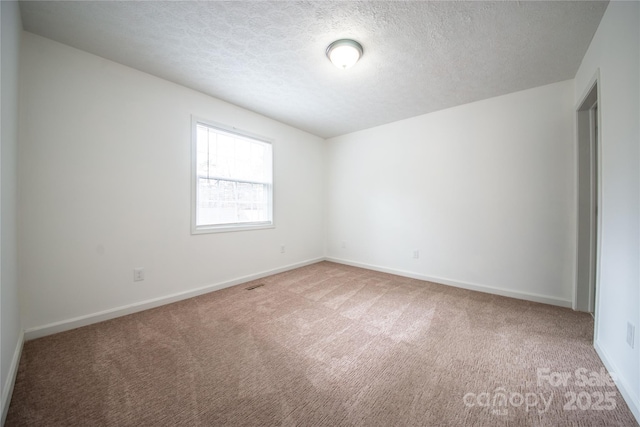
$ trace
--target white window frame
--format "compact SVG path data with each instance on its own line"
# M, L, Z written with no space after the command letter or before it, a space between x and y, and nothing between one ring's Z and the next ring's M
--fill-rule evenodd
M274 181L274 167L275 157L273 140L240 129L197 117L192 115L191 132L191 198L190 202L191 206L191 234L201 234L227 232L266 229L275 228ZM221 131L256 140L271 145L271 171L272 177L269 198L269 209L271 216L269 221L250 223L250 222L213 225L197 225L197 137L197 129L198 123Z

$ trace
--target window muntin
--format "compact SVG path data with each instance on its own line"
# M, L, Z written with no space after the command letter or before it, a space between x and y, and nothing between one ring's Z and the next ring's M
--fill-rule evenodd
M242 132L200 120L194 120L193 129L193 157L194 155L192 232L196 233L261 228L273 226L273 210L272 147L271 143Z

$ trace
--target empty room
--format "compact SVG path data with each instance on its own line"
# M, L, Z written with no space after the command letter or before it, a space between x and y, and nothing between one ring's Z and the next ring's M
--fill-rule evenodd
M0 292L2 426L639 426L640 406L640 1L5 1L1 1Z

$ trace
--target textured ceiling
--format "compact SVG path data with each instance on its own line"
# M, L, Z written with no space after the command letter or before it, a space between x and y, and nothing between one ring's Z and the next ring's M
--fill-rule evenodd
M211 95L325 138L339 135L446 108L512 92L573 78L608 2L580 1L419 2L236 1L182 2L22 1L21 8L24 29L29 31ZM326 46L338 38L353 38L364 46L364 56L357 65L346 71L335 68L325 57Z

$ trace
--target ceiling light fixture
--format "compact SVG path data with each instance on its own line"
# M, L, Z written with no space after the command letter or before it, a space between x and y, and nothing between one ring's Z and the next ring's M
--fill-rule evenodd
M332 42L327 48L326 54L330 61L337 67L341 69L347 69L353 66L363 55L363 48L358 42L348 39L343 39Z

